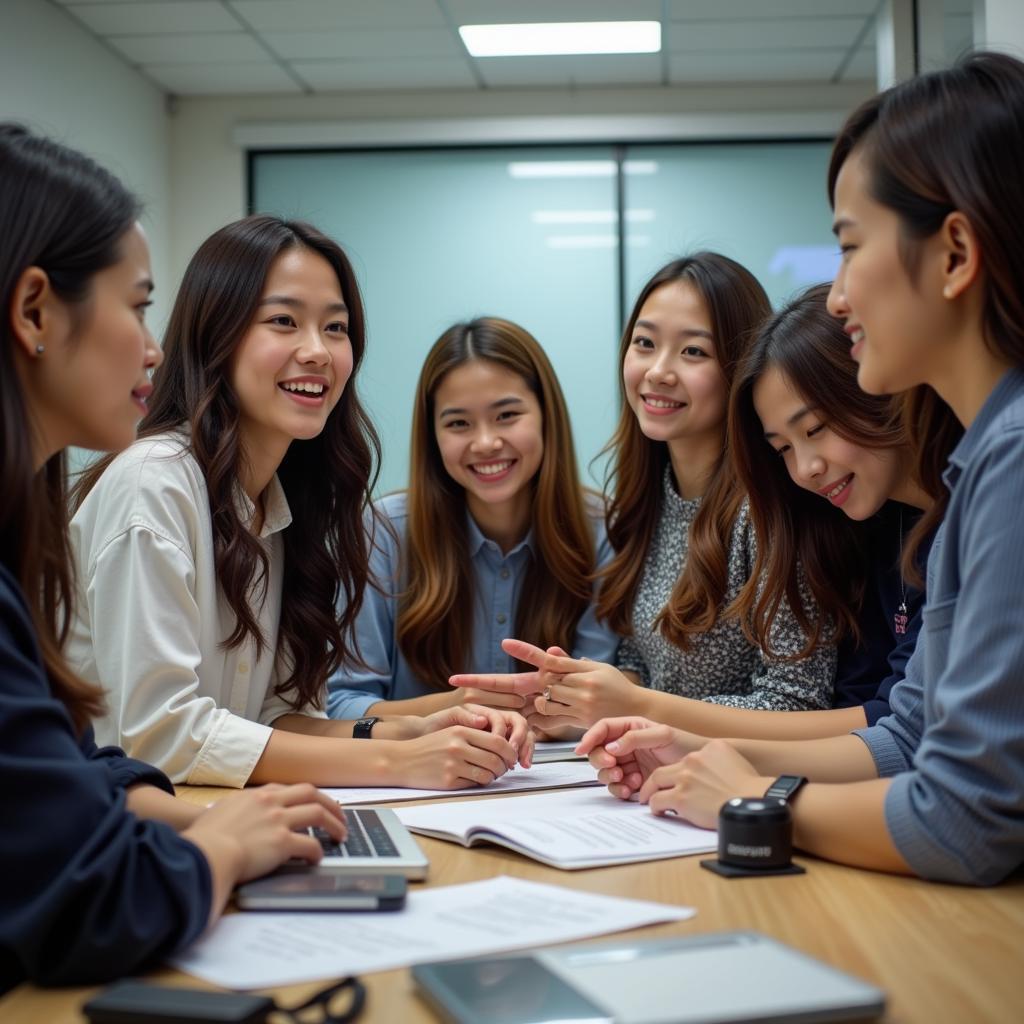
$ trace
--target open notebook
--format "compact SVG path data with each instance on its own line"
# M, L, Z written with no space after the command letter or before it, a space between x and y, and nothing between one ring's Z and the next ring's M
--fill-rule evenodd
M412 832L469 846L484 842L501 845L555 868L578 869L644 861L714 851L717 847L717 832L697 828L673 817L656 817L647 806L619 801L602 789L586 788L517 796L512 799L483 799L439 803L396 809L397 816Z

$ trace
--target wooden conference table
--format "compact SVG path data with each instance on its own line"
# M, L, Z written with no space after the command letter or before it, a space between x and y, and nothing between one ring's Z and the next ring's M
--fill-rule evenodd
M694 906L699 911L692 920L641 929L635 934L652 938L733 929L759 930L881 987L890 997L885 1022L964 1023L1020 1021L1024 999L1024 877L988 890L967 889L845 868L808 858L798 858L809 870L802 876L727 880L700 868L698 856L576 872L558 871L493 846L466 850L459 845L419 837L431 864L428 886L449 885L503 874L605 894ZM70 1024L84 1020L78 1008L96 988L46 990L24 984L0 1000L0 1020L5 1024ZM364 976L369 998L361 1020L371 1024L416 1024L437 1019L415 996L408 970L394 970ZM274 990L273 994L286 1006L301 1002L327 981ZM212 987L169 968L147 974L148 980L168 984ZM226 790L184 787L181 796L207 804Z

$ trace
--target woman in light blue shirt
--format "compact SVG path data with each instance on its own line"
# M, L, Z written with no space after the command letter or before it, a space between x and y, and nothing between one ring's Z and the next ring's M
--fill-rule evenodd
M355 626L361 666L351 659L330 678L328 712L333 718L350 719L379 714L425 714L468 701L521 710L533 697L453 688L447 679L456 672L512 672L516 663L500 649L501 639L524 632L579 655L603 661L614 655L618 638L597 620L592 603L592 575L611 559L600 500L587 494L579 483L569 418L556 376L541 346L527 331L509 321L487 317L452 326L434 344L421 371L414 405L409 490L380 500L370 521L371 569L379 589L369 589Z

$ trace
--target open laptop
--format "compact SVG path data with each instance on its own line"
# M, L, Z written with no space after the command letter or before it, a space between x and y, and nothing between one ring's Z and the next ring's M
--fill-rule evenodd
M311 832L320 840L324 855L318 865L312 865L302 862L292 862L280 869L288 872L307 871L352 874L399 874L414 880L426 878L429 863L416 841L391 809L367 806L343 809L349 835L343 843L338 844L326 833L316 828Z

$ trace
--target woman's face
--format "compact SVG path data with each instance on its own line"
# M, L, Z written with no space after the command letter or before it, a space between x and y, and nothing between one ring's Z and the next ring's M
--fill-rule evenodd
M496 363L481 359L472 359L446 374L436 389L433 400L435 437L444 467L451 478L465 489L471 514L478 505L497 507L522 497L540 468L544 452L542 412L537 398L525 380L516 373Z
M891 448L866 448L847 440L830 429L825 411L811 407L777 367L769 367L757 380L753 389L753 402L767 441L784 465L794 483L838 507L851 519L864 520L872 516L895 494L901 483L904 471L898 450Z
M658 287L648 297L640 309L624 359L622 369L626 398L644 435L652 440L665 441L695 440L723 433L726 412L726 382L717 359L710 317L705 302L697 290L686 281L674 281Z
M152 389L147 372L161 363L163 355L144 322L152 287L149 251L142 229L136 224L120 240L118 262L94 275L86 301L69 307L49 292L50 327L41 351L30 354L31 372L25 375L34 419L40 429L38 463L68 445L103 451L119 451L134 441L138 422L146 412L146 401Z
M352 372L353 354L348 331L348 311L337 275L325 257L301 245L282 252L271 265L254 319L234 354L231 381L240 406L240 427L248 448L282 459L291 441L314 438L321 433Z
M851 355L859 362L858 384L870 394L892 394L922 383L928 383L944 359L944 340L949 332L949 304L942 299L943 273L947 257L938 236L916 244L916 266L912 280L901 255L906 245L898 214L874 200L869 193L869 172L863 155L856 150L844 162L836 182L834 227L842 253L842 261L828 298L828 309L842 321L851 341Z

